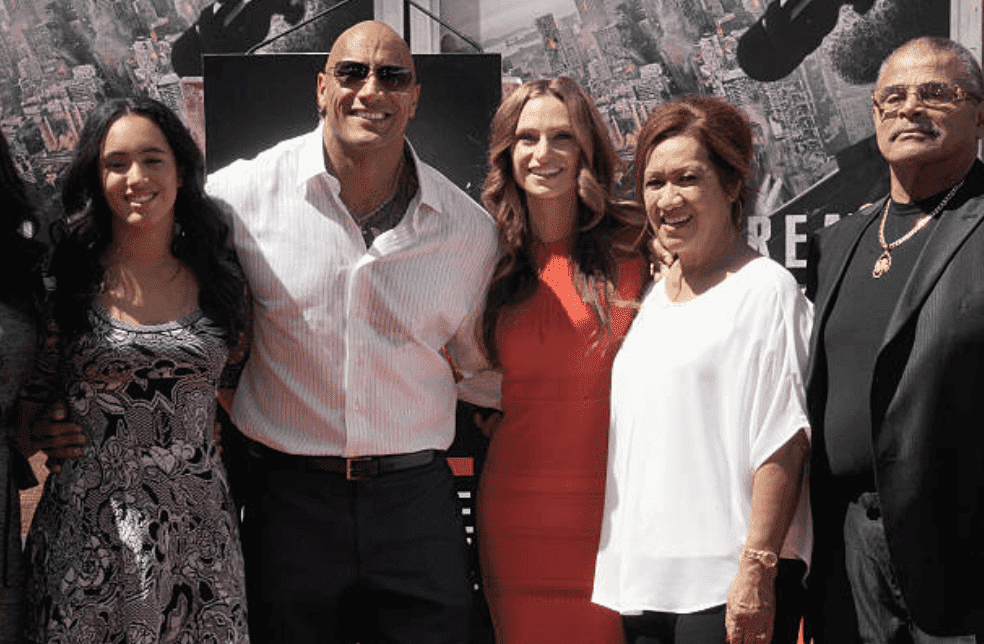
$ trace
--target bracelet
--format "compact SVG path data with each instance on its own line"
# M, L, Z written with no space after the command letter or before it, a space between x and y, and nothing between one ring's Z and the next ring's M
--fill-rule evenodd
M776 570L778 563L778 558L776 554L770 551L752 549L745 547L741 553L742 557L756 561L768 569Z

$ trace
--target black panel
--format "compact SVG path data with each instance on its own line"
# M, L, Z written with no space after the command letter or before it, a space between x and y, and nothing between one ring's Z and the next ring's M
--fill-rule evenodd
M206 155L209 172L214 171L240 158L251 158L279 141L311 130L318 122L316 99L317 73L323 69L326 53L290 53L266 55L219 55L204 57ZM409 124L408 137L422 159L443 173L478 200L485 174L490 121L501 97L500 55L435 54L413 56L422 90L416 116Z

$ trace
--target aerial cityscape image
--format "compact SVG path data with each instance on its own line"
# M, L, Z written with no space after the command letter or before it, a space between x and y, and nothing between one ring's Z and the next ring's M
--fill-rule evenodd
M475 0L481 20L481 45L486 53L501 54L503 87L539 77L565 75L583 84L601 110L623 157L630 160L637 129L659 102L683 94L716 94L746 110L754 128L760 182L756 217L750 220L750 232L772 248L782 245L783 222L769 224L767 217L796 206L806 228L827 223L873 197L879 186L877 154L873 151L870 92L879 63L890 50L913 36L949 34L949 3L924 0L554 0L527 3L512 0ZM9 140L23 176L48 204L88 111L104 98L140 93L162 100L193 123L200 118L202 99L200 54L244 52L342 0L0 0L0 126ZM373 15L373 0L351 0L339 11L263 48L262 53L326 51L341 28ZM836 181L839 168L869 164L872 181L845 186ZM441 41L445 51L473 51L452 37Z
M567 75L587 88L604 116L623 157L630 160L638 127L659 102L681 94L715 94L743 108L752 120L760 182L756 212L749 220L749 240L759 249L782 261L798 276L805 263L805 232L833 222L884 193L888 178L873 142L871 93L879 65L893 48L918 35L948 35L950 10L946 3L923 0L874 0L836 2L736 0L552 0L553 13L503 0L493 17L509 26L499 32L483 21L485 51L501 53L503 74L518 82L545 76ZM855 177L850 183L839 181L844 167ZM857 181L858 172L871 180Z

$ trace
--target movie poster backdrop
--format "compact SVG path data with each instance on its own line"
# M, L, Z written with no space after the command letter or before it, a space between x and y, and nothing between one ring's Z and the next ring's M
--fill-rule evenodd
M649 113L665 99L686 94L715 94L743 108L752 120L760 180L757 205L748 222L749 244L785 264L802 282L808 233L851 213L888 192L888 173L875 145L870 97L880 64L891 50L915 36L949 34L950 3L944 0L648 0L483 0L481 27L483 48L503 55L503 74L520 82L545 76L568 75L586 87L605 117L622 156L630 160L639 127Z
M477 11L448 10L448 15L479 14L484 51L501 54L503 76L516 81L565 74L584 84L605 116L623 157L630 158L638 126L661 100L687 93L713 93L744 107L753 120L761 178L758 206L749 219L748 240L802 277L805 235L885 193L888 173L873 144L870 92L879 65L890 50L914 36L948 34L951 2L942 0L541 0L454 0L475 3ZM287 35L259 48L259 53L326 52L342 29L375 15L372 0L0 0L0 123L23 174L49 218L57 214L57 178L66 165L88 111L105 98L141 94L160 99L181 113L204 145L200 75L202 54L243 53L278 35ZM288 34L293 27L331 7L331 13Z
M97 0L0 0L0 123L22 175L47 221L59 215L57 188L59 176L68 163L90 109L109 98L146 94L167 104L185 119L202 145L201 54L245 51L278 34L285 36L259 48L260 54L290 51L328 51L338 34L349 26L374 16L374 0ZM305 26L302 22L334 6L332 12Z

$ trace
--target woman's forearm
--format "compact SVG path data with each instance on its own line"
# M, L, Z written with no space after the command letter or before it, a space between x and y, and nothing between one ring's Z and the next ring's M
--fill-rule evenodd
M733 644L749 644L772 640L776 607L774 585L776 581L778 557L798 504L804 463L810 445L805 433L802 429L770 457L754 474L750 519L743 552L740 559L736 576L728 595L725 623L729 640Z
M804 430L800 430L757 469L754 475L749 524L744 548L779 554L798 505L804 463L809 450L809 441Z

